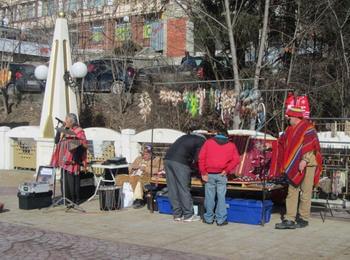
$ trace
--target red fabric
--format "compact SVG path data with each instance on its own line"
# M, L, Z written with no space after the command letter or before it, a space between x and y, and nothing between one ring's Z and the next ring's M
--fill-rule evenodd
M279 173L276 171L280 168L277 167L278 149L278 144L277 140L266 139L262 138L258 138L252 135L231 135L230 137L234 144L235 144L240 155L240 162L234 170L235 176L247 177L250 179L256 178L257 174L255 170L259 160L260 160L263 155L266 159L266 160L270 160L270 167L268 173L269 178L279 177ZM263 152L262 147L268 147L270 146L272 147L272 151ZM261 165L258 166L261 167Z
M273 178L275 177L279 177L280 173L279 171L278 173L278 142L276 141L271 141L272 147L272 152L270 168L269 173L269 177Z
M220 173L224 171L230 175L239 162L240 158L236 147L234 143L228 142L225 144L218 144L213 138L206 141L202 147L199 154L199 169L202 175L209 173Z
M299 164L302 159L303 155L309 152L314 151L316 156L317 166L314 180L314 184L317 185L319 180L320 174L322 170L322 158L320 150L320 146L316 131L313 125L307 120L301 120L297 125L288 127L283 135L279 139L279 157L278 161L281 168L280 171L286 174L291 183L295 186L299 186L304 177L304 173L299 172Z
M80 171L80 164L74 161L74 155L77 150L69 151L68 146L69 142L75 139L78 139L82 145L87 145L87 142L84 130L79 127L73 127L71 130L77 135L73 137L67 136L69 137L63 137L57 145L52 157L51 162L51 166L56 167L60 167L71 173L76 173ZM82 154L80 159L85 167L87 164L87 155L86 151Z

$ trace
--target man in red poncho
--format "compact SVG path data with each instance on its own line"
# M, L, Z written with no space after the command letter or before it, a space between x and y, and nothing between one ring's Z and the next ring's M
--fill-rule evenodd
M68 199L75 203L79 203L80 183L80 170L81 166L86 167L87 163L87 142L84 130L79 126L77 116L71 113L66 116L64 124L64 128L57 129L58 133L56 137L56 147L51 162L51 166L61 168L61 173L65 178L65 194ZM61 186L63 185L61 175Z
M318 184L319 179L322 168L322 159L320 151L320 146L316 130L313 125L309 120L303 118L303 109L296 107L292 107L286 112L286 116L289 121L290 125L279 139L279 161L281 172L285 174L289 182L288 193L286 201L286 214L285 218L281 223L277 223L275 229L292 229L304 227L308 226L308 220L310 216L311 201L313 186ZM300 197L298 196L301 190Z

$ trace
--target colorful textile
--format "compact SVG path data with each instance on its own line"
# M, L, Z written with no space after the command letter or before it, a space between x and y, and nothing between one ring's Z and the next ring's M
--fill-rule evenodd
M284 134L279 138L279 162L281 166L281 172L285 173L288 179L293 186L299 186L303 179L306 172L299 172L299 164L305 154L309 152L314 152L315 154L317 164L316 171L314 179L314 185L317 185L319 180L320 174L322 170L322 157L320 151L320 146L316 131L314 127L308 120L304 119L294 126L289 126L286 130Z
M75 173L79 173L81 165L86 166L87 164L87 152L83 145L87 145L87 142L84 131L81 127L73 127L71 130L77 135L73 136L67 136L61 135L61 139L57 145L52 157L51 162L51 166L58 167L62 168L72 174ZM74 140L79 140L81 145L76 149L69 151L69 143Z

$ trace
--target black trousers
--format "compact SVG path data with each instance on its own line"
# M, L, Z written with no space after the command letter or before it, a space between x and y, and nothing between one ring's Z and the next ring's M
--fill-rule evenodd
M63 195L63 187L62 182L63 184L63 180L62 178L64 173L65 181L65 197L75 203L78 204L80 200L80 176L78 175L73 174L63 169L62 168L61 181L61 191Z

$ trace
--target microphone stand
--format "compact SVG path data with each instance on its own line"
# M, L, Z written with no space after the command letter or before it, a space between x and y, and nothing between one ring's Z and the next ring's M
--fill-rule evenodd
M54 181L53 194L53 198L55 198L56 192L56 170L57 168L55 167ZM53 149L51 154L53 154L55 152L57 145L55 140L54 139L54 144ZM59 125L61 122L57 120L57 123L55 128L56 130L59 126ZM61 177L62 179L62 176Z

